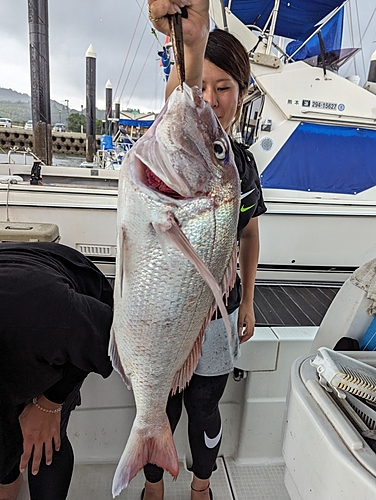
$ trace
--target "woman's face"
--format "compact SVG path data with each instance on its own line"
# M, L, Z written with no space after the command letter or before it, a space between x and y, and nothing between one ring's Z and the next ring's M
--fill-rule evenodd
M234 118L237 110L241 102L241 97L239 94L239 86L237 82L231 75L209 61L205 59L203 67L203 77L202 90L204 100L209 103L219 120L225 131L229 133Z

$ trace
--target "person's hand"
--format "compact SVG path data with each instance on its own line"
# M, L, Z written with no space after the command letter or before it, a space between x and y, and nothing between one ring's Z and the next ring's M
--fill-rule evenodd
M48 413L40 410L31 402L23 411L19 417L24 443L24 451L21 457L20 466L21 471L25 470L33 451L32 472L33 476L38 473L41 460L44 448L46 461L47 466L51 464L54 450L58 451L60 447L60 421L61 417L60 413ZM47 409L53 410L58 408L60 405L53 403L43 396L38 399L38 404Z
M252 337L254 333L255 321L255 316L254 312L253 301L249 304L245 302L241 302L239 309L238 320L238 329L240 344L248 340Z
M0 500L17 500L18 495L22 486L23 481L23 477L21 473L16 480L12 483L4 485L0 485Z
M168 19L165 17L168 13L172 15L181 11L182 7L187 6L188 18L182 20L184 44L187 47L192 47L206 40L210 25L209 20L209 0L148 0L149 14L150 19L157 30L167 35L170 35L170 27Z

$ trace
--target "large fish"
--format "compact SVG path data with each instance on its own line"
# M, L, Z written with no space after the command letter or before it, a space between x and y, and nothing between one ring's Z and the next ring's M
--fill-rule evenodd
M113 364L128 386L133 388L137 412L130 435L114 476L112 492L115 497L147 462L153 463L167 470L176 478L178 472L178 459L165 409L169 394L183 389L189 381L199 360L202 337L217 302L229 329L228 317L223 303L223 296L233 285L236 273L236 233L239 209L240 183L229 140L209 104L204 101L200 89L183 84L173 92L157 119L147 132L126 155L120 172L118 207L118 248L115 287L115 302L110 351Z

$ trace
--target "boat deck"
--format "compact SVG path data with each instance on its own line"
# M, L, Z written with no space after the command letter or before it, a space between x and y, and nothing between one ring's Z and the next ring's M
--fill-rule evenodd
M218 469L213 474L211 484L214 500L291 500L285 487L283 477L284 466L280 464L276 465L238 465L230 458L218 458L217 463ZM93 464L87 465L75 464L73 477L67 500L112 500L111 486L116 464ZM165 500L187 500L189 496L190 485L192 474L188 472L183 463L180 463L180 471L177 481L173 481L169 474L165 474ZM139 500L144 483L143 473L139 473L126 489L117 498L121 500ZM24 483L19 500L29 500L26 484Z
M283 465L263 466L236 466L233 460L228 458L224 459L220 458L217 462L218 469L213 475L211 485L214 500L289 500L289 496L283 482ZM111 499L111 485L115 466L106 465L88 466L82 465L76 467L74 479L68 500L84 499ZM192 474L181 464L179 476L176 482L167 474L165 478L165 500L188 500ZM118 498L122 500L138 500L144 484L144 478L142 472L132 481L127 489Z
M256 326L284 326L288 327L295 326L319 326L326 312L334 298L340 288L341 284L336 285L314 284L310 285L298 284L262 284L256 283L254 303L255 307Z

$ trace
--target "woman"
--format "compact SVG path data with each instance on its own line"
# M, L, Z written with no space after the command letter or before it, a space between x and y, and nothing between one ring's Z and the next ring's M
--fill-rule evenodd
M191 500L211 500L210 478L213 471L221 442L222 428L218 405L225 388L229 373L233 370L233 364L238 355L238 345L252 337L255 323L253 304L254 287L259 250L258 216L266 211L256 166L252 156L247 150L230 139L241 181L242 198L238 229L238 237L240 244L239 262L242 281L242 293L239 278L230 294L227 307L233 331L233 341L230 347L223 319L213 319L205 334L200 361L188 386L183 392L172 397L168 400L167 411L173 431L180 418L183 400L188 414L188 432L193 461L192 469ZM149 0L149 17L159 31L169 34L169 26L165 15L180 11L183 6L187 6L188 18L183 20L186 84L200 86L205 100L210 104L224 129L229 135L240 114L242 102L249 86L250 70L248 54L240 42L229 33L219 30L209 33L208 0ZM163 500L163 470L149 463L144 469L146 481L141 497L145 500ZM176 72L172 71L167 85L166 96L170 95L179 83Z
M31 500L64 500L67 495L72 475L74 458L72 448L66 433L70 413L80 401L80 386L89 372L96 372L107 378L113 369L108 355L108 346L113 307L112 289L105 277L85 256L73 249L57 243L0 243L0 500L16 500L22 484L22 471L28 467L28 481Z

